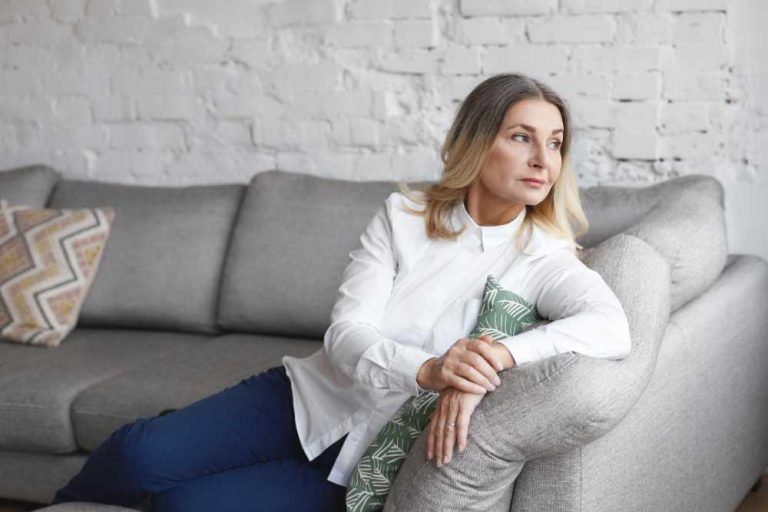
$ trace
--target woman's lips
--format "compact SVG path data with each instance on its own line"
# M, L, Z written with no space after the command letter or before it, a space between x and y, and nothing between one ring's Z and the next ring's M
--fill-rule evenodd
M539 180L533 179L523 179L522 181L532 186L538 187L543 186L544 182Z

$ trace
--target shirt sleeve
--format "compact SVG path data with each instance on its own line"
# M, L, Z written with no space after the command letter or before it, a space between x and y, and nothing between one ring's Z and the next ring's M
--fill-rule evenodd
M361 246L349 253L350 260L342 276L342 281L331 315L331 323L324 335L324 347L329 358L336 367L354 381L371 387L405 391L415 396L421 388L416 383L418 369L433 355L418 348L409 346L388 338L381 333L381 325L386 305L391 295L397 268L397 261L393 245L391 214L394 192L377 211L360 237Z
M560 251L546 262L541 264L536 307L541 316L552 321L528 331L500 340L509 350L517 365L523 364L570 351L597 358L621 359L629 353L631 346L629 326L625 311L614 293L597 272L589 268L568 250Z

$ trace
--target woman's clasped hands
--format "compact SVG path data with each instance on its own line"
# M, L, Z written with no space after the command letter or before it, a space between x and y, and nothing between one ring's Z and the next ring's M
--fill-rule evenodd
M430 421L427 442L427 457L430 461L434 456L437 467L450 461L455 446L462 452L466 446L470 416L487 392L494 391L501 381L496 373L504 368L497 344L487 334L475 339L460 339L440 357L428 360L419 371L417 382L424 389L440 391L438 402Z

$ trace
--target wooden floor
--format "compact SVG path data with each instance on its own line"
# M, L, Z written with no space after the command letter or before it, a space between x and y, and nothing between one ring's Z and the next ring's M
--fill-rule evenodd
M733 512L768 512L768 474L764 474L762 480L763 483L758 492L750 492L745 498L738 508ZM0 512L24 512L36 510L41 506L9 501L0 500Z

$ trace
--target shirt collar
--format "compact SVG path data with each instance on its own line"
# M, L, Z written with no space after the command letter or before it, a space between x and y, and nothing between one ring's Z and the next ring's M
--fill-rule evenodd
M505 224L489 226L479 226L467 211L462 199L454 209L452 213L453 226L456 231L466 224L467 228L458 238L459 242L467 247L484 252L504 244L513 243L515 234L518 228L522 223L525 217L527 209L525 208L511 221Z

